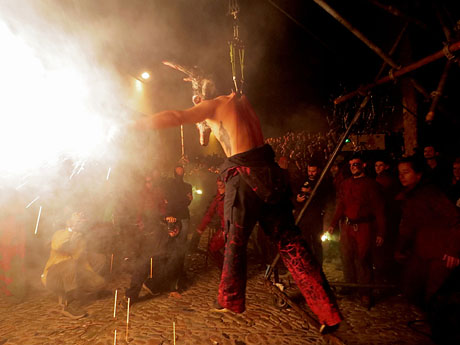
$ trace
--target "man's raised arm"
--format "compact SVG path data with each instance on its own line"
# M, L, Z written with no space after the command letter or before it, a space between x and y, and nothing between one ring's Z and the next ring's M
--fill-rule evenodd
M185 110L171 110L159 112L154 114L145 116L135 121L133 127L138 130L146 130L157 129L180 126L180 125L190 123L197 123L213 117L217 107L220 103L218 99L209 100L203 101L197 105Z

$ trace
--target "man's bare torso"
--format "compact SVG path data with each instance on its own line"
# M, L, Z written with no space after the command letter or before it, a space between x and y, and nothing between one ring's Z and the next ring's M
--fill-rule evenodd
M216 138L220 142L227 157L244 152L264 144L263 136L258 118L245 96L238 97L237 95L233 94L226 96L221 96L211 101L218 103L216 107L216 111L214 115L206 120Z
M137 121L135 125L136 129L150 129L172 127L187 123L196 123L206 121L217 139L220 143L227 157L250 150L263 145L264 141L259 119L245 96L241 96L231 93L230 95L220 96L214 99L203 101L194 107L181 111L165 111L151 115Z

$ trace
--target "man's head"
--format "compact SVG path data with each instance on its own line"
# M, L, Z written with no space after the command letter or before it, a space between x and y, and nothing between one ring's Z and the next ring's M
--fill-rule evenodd
M388 170L390 167L385 161L381 160L377 160L375 163L374 168L375 166L375 171L377 175L381 175L384 171Z
M460 158L458 158L454 161L453 166L453 176L456 181L460 180Z
M75 211L77 212L73 212L69 219L67 221L67 226L72 229L72 231L82 231L87 223L87 219L85 213L82 211Z
M412 156L413 157L404 158L400 161L398 165L399 179L401 183L404 187L410 188L414 187L421 181L423 172L423 165L416 157Z
M359 177L363 176L364 174L365 163L363 162L361 158L356 157L349 160L349 165L351 174L356 178Z
M433 145L428 145L424 147L423 153L426 160L436 159L439 153L438 153Z
M217 186L217 189L219 194L224 194L225 192L225 182L219 177L216 182Z
M317 165L315 164L309 164L307 168L307 170L308 180L312 181L316 181L318 177L319 171L319 169Z
M177 178L183 178L184 174L184 170L183 166L179 165L177 165L174 170L174 176Z
M288 166L289 162L287 157L283 156L281 157L280 157L278 161L278 166L279 164L280 168L287 170L288 168Z
M193 93L192 102L196 105L200 103L204 100L208 100L212 99L217 96L216 95L216 90L214 82L210 79L202 78L203 79L198 79L194 82L195 81L192 81L192 85Z

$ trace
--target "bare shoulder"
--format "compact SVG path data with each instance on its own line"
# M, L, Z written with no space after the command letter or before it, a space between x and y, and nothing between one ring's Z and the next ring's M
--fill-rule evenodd
M233 92L227 95L222 95L215 98L215 100L221 103L224 103L229 101L236 95Z

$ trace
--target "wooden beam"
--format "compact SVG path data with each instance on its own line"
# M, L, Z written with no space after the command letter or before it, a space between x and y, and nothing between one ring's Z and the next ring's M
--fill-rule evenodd
M398 70L394 71L392 70L389 75L382 78L374 82L361 87L359 89L337 98L334 101L335 104L339 104L356 96L365 93L375 87L392 81L396 78L411 72L420 68L428 64L457 51L460 50L460 40L459 42L454 43L435 53L419 60L413 63Z

